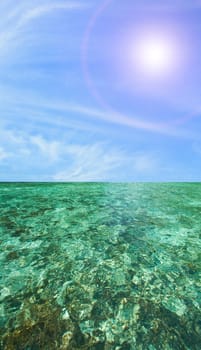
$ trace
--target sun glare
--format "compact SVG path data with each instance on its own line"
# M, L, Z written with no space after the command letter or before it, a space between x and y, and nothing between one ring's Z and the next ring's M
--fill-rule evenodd
M134 53L134 57L135 63L142 73L147 75L156 76L166 75L174 64L174 57L176 54L174 51L173 45L165 40L160 39L155 37L153 38L144 38L140 41L138 43L135 48Z

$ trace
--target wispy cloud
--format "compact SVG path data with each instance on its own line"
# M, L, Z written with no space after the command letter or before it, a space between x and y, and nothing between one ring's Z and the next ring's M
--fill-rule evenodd
M5 161L9 156L12 160L12 165L15 169L12 173L12 179L16 174L28 172L29 176L23 174L23 180L29 180L34 172L40 170L40 179L47 181L135 181L152 179L156 178L159 170L163 170L164 165L159 153L148 151L133 150L127 151L118 145L113 146L110 142L102 141L92 141L78 142L79 137L73 140L62 138L60 139L40 134L36 135L20 132L16 130L2 130L0 133L0 138L2 134L7 135L7 139L2 139L2 147L0 147L0 161ZM8 174L8 178L0 178L0 180L8 180L10 175Z
M32 20L47 14L47 13L58 10L68 10L79 9L87 6L86 5L80 2L72 1L68 1L62 2L56 1L58 2L49 3L45 3L42 5L39 4L38 6L28 9L21 17L18 22L18 27L24 26L26 24Z
M80 9L86 7L87 5L77 1L55 1L53 0L52 3L45 1L36 1L35 3L24 1L20 3L15 3L13 8L13 2L10 2L10 8L9 5L6 8L0 4L1 16L3 19L0 28L0 42L1 56L9 50L13 46L18 45L20 41L24 39L25 32L22 38L22 29L31 24L31 22L45 15L54 11L60 10L64 11L71 11L76 9Z
M123 126L147 131L161 134L169 136L185 138L192 139L196 138L196 132L191 133L190 129L185 130L185 122L187 122L190 117L185 117L179 121L174 121L171 123L158 123L149 121L145 121L141 118L134 115L130 116L120 113L113 111L105 110L89 107L79 104L68 103L63 101L46 101L39 98L37 100L37 106L43 108L47 108L51 110L68 114L70 112L83 116L89 117L92 121L99 120L109 123ZM60 119L67 122L67 119L63 118ZM200 137L200 135L197 136Z
M105 110L93 107L86 106L81 103L66 102L64 99L58 100L57 99L47 100L44 98L33 93L29 93L25 91L16 91L10 88L7 90L0 86L1 95L0 100L9 103L11 97L12 95L12 106L19 113L23 113L27 114L27 111L31 111L29 114L33 116L31 121L37 120L37 112L39 115L39 119L41 119L40 115L43 114L44 122L57 125L66 126L71 124L78 127L78 129L80 124L84 128L82 121L82 117L86 117L93 122L98 120L115 125L120 125L131 128L138 129L169 136L192 139L196 138L195 130L192 134L189 128L186 131L186 127L185 123L193 117L184 116L180 121L174 120L170 123L159 123L146 120L142 117L134 115L128 115L111 110ZM53 119L47 116L50 111L56 113L58 117ZM70 117L72 114L77 115L79 118Z
M59 181L117 181L121 178L121 180L130 178L130 180L139 178L142 176L145 178L156 175L160 165L159 159L156 155L146 152L127 153L120 149L115 148L111 148L107 145L103 143L98 143L91 145L77 145L67 146L66 151L73 157L73 162L72 166L55 174L53 177L54 180ZM130 174L127 174L128 169L130 169Z
M10 157L12 155L10 153L6 152L4 148L2 147L0 147L0 162Z
M117 179L117 175L116 170L123 167L129 160L128 155L117 147L112 147L108 144L104 142L88 143L82 144L74 143L67 141L50 138L40 135L20 134L15 131L1 130L0 134L8 135L8 140L3 140L8 148L0 147L0 161L4 160L8 157L12 155L12 164L15 164L15 168L19 172L18 166L20 167L26 163L26 169L37 169L40 163L40 169L46 173L44 180L63 181L98 181L113 180ZM55 163L56 165L57 172L55 174Z
M49 140L44 137L40 135L32 135L21 131L21 132L14 130L1 129L0 132L1 141L9 151L8 153L3 147L0 147L0 160L8 157L12 154L13 158L17 158L29 156L30 159L36 158L36 154L40 160L42 158L48 162L52 163L56 162L65 155L65 145L61 141L57 140Z
M30 138L30 142L37 147L42 154L50 161L52 162L57 161L62 153L62 148L63 148L61 143L57 141L49 141L49 142L42 137L38 135L36 136L31 136Z
M188 125L188 122L198 117L201 111L197 109L197 113L186 114L178 120L176 119L168 123L158 123L149 121L145 121L143 117L141 118L134 115L126 115L122 113L90 107L80 103L67 102L63 99L59 100L56 99L48 100L33 93L29 93L25 91L16 91L10 88L7 90L0 86L1 95L0 100L7 103L12 114L12 110L16 112L22 116L26 116L25 120L37 123L38 121L42 121L48 125L54 125L58 127L71 127L77 129L90 130L90 128L98 131L98 127L96 123L99 120L114 125L119 125L138 130L142 130L172 137L187 139L200 139L200 135L199 130L191 130ZM49 113L52 113L57 117L52 118ZM12 96L12 105L9 105L9 101Z
M103 144L98 143L90 145L72 145L67 147L66 150L73 160L72 166L68 167L64 170L58 172L53 176L53 180L58 181L105 181L117 179L115 175L115 171L123 166L127 158L123 152L115 149L111 149Z

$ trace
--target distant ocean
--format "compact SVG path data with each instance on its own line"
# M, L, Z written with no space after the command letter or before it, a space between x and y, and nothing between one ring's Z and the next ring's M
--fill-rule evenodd
M201 183L135 183L131 184L93 183L0 183L0 349L5 350L159 350L201 350Z

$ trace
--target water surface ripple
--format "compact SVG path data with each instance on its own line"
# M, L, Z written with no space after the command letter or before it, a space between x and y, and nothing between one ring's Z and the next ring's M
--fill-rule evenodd
M102 183L0 183L0 350L83 350L87 349L98 350L200 350L201 346L201 184L197 183L117 184Z

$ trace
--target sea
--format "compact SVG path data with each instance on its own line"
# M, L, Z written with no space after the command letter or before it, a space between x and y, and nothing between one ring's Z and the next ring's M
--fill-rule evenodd
M168 350L201 350L201 183L0 183L0 349L5 350Z

